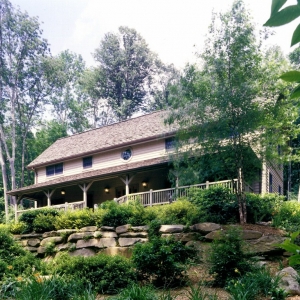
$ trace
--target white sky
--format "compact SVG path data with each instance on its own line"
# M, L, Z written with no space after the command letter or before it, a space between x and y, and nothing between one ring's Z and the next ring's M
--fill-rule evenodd
M66 49L82 55L88 66L95 65L92 54L98 46L105 33L112 31L117 32L119 26L127 26L135 29L141 34L148 44L151 50L157 53L164 63L173 63L177 67L183 67L188 62L193 62L195 58L194 53L203 47L205 38L211 19L212 10L217 12L226 11L231 7L232 0L11 0L12 5L20 7L21 11L27 11L30 16L38 16L44 30L43 37L48 40L52 54L55 55ZM259 29L262 25L269 18L271 6L271 0L244 0L252 15L254 21ZM289 53L292 34L298 23L294 22L276 29L276 35L271 38L269 43L281 46L285 53ZM296 0L288 0L287 4L296 4Z

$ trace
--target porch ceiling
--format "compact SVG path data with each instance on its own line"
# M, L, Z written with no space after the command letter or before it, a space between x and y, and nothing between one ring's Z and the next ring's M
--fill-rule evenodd
M149 167L153 167L162 165L168 162L168 158L156 158L154 159L141 161L139 162L125 164L121 164L118 166L86 172L74 175L68 176L63 176L44 182L13 190L6 192L10 195L15 196L22 194L29 194L51 188L57 188L66 186L85 182L89 182L93 180L100 180L101 178L105 178L124 174L124 172L128 172L137 171Z

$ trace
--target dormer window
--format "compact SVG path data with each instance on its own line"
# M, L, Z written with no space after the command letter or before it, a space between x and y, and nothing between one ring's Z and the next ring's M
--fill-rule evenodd
M91 168L92 166L92 156L88 157L83 158L83 167L84 169Z
M170 137L170 138L165 139L165 149L168 150L174 150L175 148L175 139L174 137Z
M63 174L63 163L58 163L60 164L51 165L46 167L46 175L48 176L52 176L56 175Z

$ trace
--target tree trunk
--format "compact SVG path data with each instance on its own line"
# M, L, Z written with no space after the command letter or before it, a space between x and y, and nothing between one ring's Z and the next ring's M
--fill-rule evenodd
M6 224L8 221L8 205L9 207L8 201L8 197L6 193L7 191L7 184L8 186L7 179L7 175L5 161L3 155L1 141L0 139L0 161L2 173L3 187L4 198L5 212Z

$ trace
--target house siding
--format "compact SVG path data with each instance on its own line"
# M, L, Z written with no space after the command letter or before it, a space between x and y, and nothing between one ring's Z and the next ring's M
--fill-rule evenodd
M82 163L82 157L76 159L62 162L64 167L63 174L51 176L47 177L46 172L46 167L39 168L35 171L37 172L38 183L40 183L60 177L74 175L82 173L93 170L97 170L102 169L118 166L121 164L129 164L145 160L161 157L166 155L165 144L165 139L162 139L144 143L130 146L100 153L93 155L93 164L91 168L84 169ZM128 161L124 161L121 157L121 152L129 147L132 151L132 157Z

